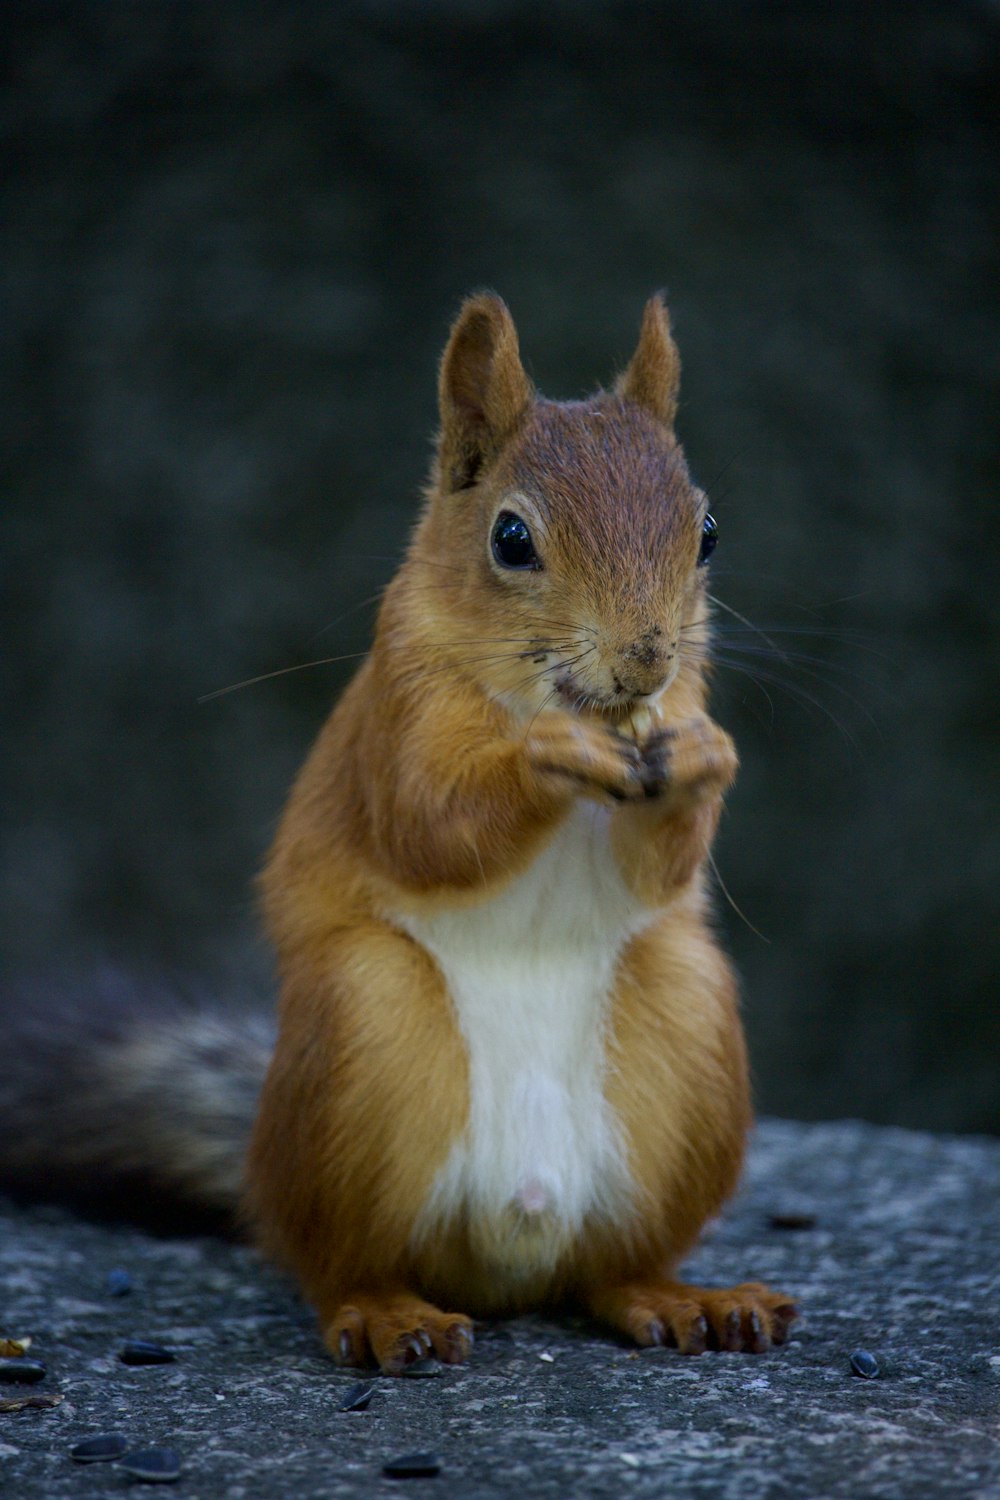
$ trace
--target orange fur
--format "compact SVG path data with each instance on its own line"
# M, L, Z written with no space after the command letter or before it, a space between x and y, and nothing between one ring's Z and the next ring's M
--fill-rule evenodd
M637 352L614 393L562 405L536 398L520 363L515 328L501 300L485 294L464 305L441 363L441 435L426 506L405 561L385 596L371 653L326 724L295 785L262 882L281 972L280 1032L249 1156L249 1206L265 1247L296 1270L337 1359L358 1363L371 1356L390 1372L428 1349L449 1360L463 1359L471 1343L470 1317L574 1299L644 1343L672 1337L682 1347L758 1348L783 1338L791 1313L788 1299L751 1286L720 1294L677 1286L673 1270L737 1182L749 1118L746 1062L732 976L707 923L701 872L737 762L730 738L707 717L704 663L708 629L699 551L705 498L693 487L672 428L680 366L661 299L648 303ZM616 871L632 923L616 952L603 1015L603 1101L621 1144L630 1196L614 1213L592 1203L577 1223L534 1214L535 1183L487 1223L465 1199L427 1218L436 1183L473 1126L473 1068L458 1005L441 963L418 936L454 911L489 920L584 805L595 808L594 856ZM542 570L505 570L490 553L491 526L504 510L521 516L544 545ZM570 913L580 868L559 870ZM498 971L506 955L472 955Z

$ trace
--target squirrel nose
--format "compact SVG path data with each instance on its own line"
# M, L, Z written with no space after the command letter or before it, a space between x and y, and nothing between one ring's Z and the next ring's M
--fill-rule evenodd
M674 648L664 641L662 627L654 626L622 650L620 664L616 674L616 684L620 690L638 696L648 695L656 691L667 678L675 653Z

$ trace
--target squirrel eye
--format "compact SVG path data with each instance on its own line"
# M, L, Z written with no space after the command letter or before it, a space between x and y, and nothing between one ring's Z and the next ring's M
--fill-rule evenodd
M707 514L703 523L701 543L698 561L698 566L705 565L715 548L718 540L718 526L711 514Z
M501 512L494 525L491 539L493 556L502 567L513 569L540 569L541 565L536 553L529 528L520 516L510 512Z

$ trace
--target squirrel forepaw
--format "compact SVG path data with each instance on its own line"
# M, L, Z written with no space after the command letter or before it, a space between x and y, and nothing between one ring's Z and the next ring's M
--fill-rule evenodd
M672 795L683 800L694 802L724 793L735 779L739 761L731 737L708 717L703 715L679 723L656 728L641 745L642 777L647 796Z
M534 770L560 779L575 791L600 800L625 801L642 799L645 794L642 754L634 740L621 733L615 726L590 720L559 710L553 710L537 716L524 743L527 759Z

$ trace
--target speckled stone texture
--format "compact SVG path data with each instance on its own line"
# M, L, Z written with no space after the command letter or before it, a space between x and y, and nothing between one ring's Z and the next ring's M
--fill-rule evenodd
M57 1210L0 1208L0 1334L32 1336L31 1354L47 1361L49 1376L39 1387L0 1387L0 1400L46 1390L64 1396L58 1408L0 1415L0 1490L17 1498L111 1495L136 1485L116 1464L79 1467L67 1456L73 1442L117 1428L139 1447L170 1445L183 1457L176 1495L251 1500L389 1494L405 1486L442 1496L694 1496L720 1499L994 1497L1000 1494L1000 1141L948 1138L843 1123L810 1126L768 1120L759 1126L743 1193L686 1268L692 1279L721 1282L758 1277L797 1295L807 1315L787 1347L760 1357L711 1354L688 1360L669 1350L635 1352L581 1320L524 1319L481 1329L471 1365L428 1379L379 1380L367 1412L340 1414L336 1406L358 1376L335 1368L320 1347L310 1315L287 1284L246 1249L207 1240L156 1240L130 1229L83 1223ZM129 1369L116 1359L124 1340L152 1338L177 1350L173 1365ZM392 1480L380 1473L389 1457L434 1450L443 1466L435 1479ZM850 1354L860 1346L879 1357L882 1374L871 1382L851 1375ZM115 1267L129 1270L134 1286L128 1296L110 1296L106 1278ZM816 1215L814 1228L772 1227L773 1213Z

